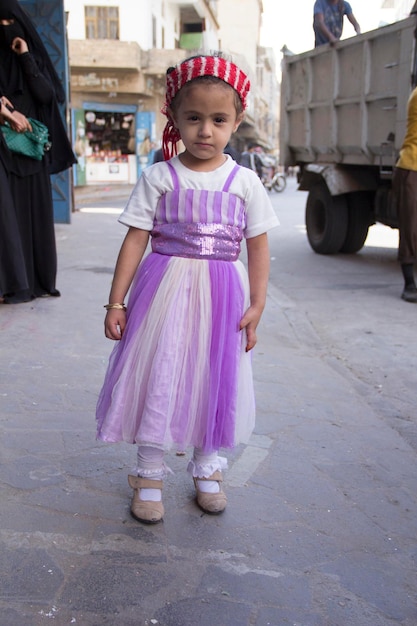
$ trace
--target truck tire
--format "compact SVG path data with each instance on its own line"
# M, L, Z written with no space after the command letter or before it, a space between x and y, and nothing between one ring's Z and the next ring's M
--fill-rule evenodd
M347 194L348 210L348 226L345 240L340 250L341 253L352 254L358 252L363 246L367 237L369 228L372 222L372 200L370 195L365 192Z
M338 253L346 238L348 226L348 207L345 195L336 196L332 196L324 182L313 186L309 192L306 207L306 214L305 218L308 240L312 248L316 253L323 254L333 254Z

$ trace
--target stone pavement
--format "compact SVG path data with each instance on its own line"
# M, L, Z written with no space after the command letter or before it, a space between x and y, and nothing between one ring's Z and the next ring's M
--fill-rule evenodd
M257 428L250 443L230 453L226 484L229 505L223 516L205 516L194 504L193 486L185 471L187 458L170 453L167 461L176 474L168 478L164 494L166 514L163 525L143 526L129 516L130 491L126 477L135 462L134 446L95 442L94 408L112 344L103 335L103 316L115 260L124 232L112 210L74 213L72 224L56 226L59 257L59 287L63 297L0 307L1 350L0 373L0 495L0 626L78 625L83 626L285 626L417 626L416 530L417 508L416 453L356 392L354 381L341 375L339 364L322 358L307 323L303 335L296 334L280 308L280 292L272 287L253 361L258 402Z

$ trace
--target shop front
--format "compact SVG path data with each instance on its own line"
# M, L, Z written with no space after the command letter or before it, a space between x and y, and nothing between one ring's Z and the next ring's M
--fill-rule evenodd
M73 143L78 162L75 168L74 181L76 186L104 184L134 184L143 169L152 163L154 146L154 112L138 112L136 105L110 104L94 102L83 102L83 108L73 110Z

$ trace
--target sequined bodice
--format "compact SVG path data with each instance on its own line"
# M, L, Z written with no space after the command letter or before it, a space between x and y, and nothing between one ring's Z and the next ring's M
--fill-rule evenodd
M238 164L233 169L221 191L215 191L196 189L181 189L176 171L168 162L175 189L164 194L158 203L152 233L152 250L157 253L175 256L204 259L208 258L233 261L238 258L245 224L244 202L241 198L229 192L230 185L239 168Z

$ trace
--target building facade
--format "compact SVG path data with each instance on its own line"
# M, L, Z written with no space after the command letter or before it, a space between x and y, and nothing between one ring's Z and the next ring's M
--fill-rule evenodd
M160 111L164 103L166 69L197 51L209 52L223 48L249 73L253 87L246 118L235 137L236 147L242 151L247 142L254 139L270 148L277 144L277 99L278 89L272 52L258 46L262 5L259 0L135 0L65 0L69 48L71 105L74 148L79 161L75 177L75 185L118 182L134 183L144 167L152 163L155 149L159 147L165 119ZM240 4L240 13L247 13L237 32L227 25Z
M415 3L415 0L382 0L381 7L382 11L381 12L382 20L388 22L388 23L400 20L406 18L410 13L412 8Z
M277 77L276 62L273 49L259 46L263 8L262 0L219 0L218 5L219 36L220 48L234 56L250 76L252 85L249 103L247 119L242 126L240 135L236 139L236 148L243 150L248 140L256 141L270 151L276 152L278 146L279 100L279 85Z

